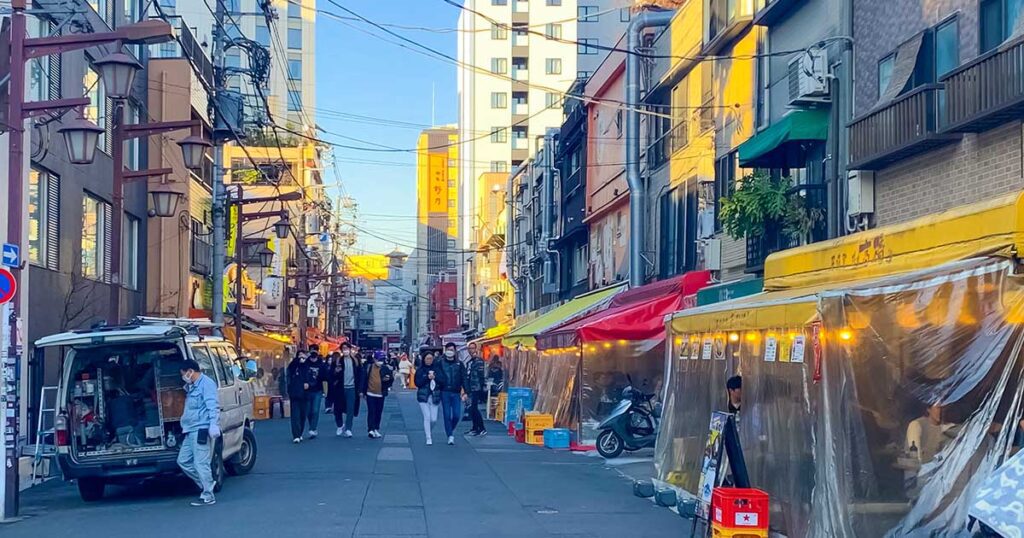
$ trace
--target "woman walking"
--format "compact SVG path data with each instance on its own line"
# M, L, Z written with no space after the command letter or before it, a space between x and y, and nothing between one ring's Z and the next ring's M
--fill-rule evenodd
M404 389L409 387L409 383L410 375L412 371L412 363L409 361L407 356L403 355L398 362L398 378L400 387Z
M417 400L421 409L427 446L432 445L432 429L438 418L438 411L440 406L443 377L440 371L440 366L434 363L434 356L428 352L423 359L423 364L415 373L415 384L417 388Z

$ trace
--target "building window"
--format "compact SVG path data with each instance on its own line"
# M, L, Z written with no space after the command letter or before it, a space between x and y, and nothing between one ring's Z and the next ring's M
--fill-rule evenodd
M504 25L496 22L491 24L491 40L508 40L508 28Z
M294 80L302 80L302 59L288 59L288 68L289 79Z
M583 55L594 55L598 54L597 43L598 45L598 39L594 38L580 38L578 41L577 50L578 54Z
M498 6L502 6L507 5L508 0L491 0L491 5Z
M446 244L448 249L455 249L456 247L456 241L453 239L448 239Z
M497 74L503 74L507 73L508 68L507 63L508 62L506 58L491 58L491 72Z
M585 243L576 247L574 253L572 270L573 274L573 284L579 284L585 282L588 276L588 245Z
M943 23L936 27L934 36L935 42L935 65L936 77L940 77L956 68L959 64L959 52L958 19L955 17L950 20Z
M693 268L696 256L696 194L685 192L685 186L673 189L660 197L659 204L659 278L666 278L683 273Z
M255 39L261 46L268 48L270 47L270 33L269 29L266 25L256 24Z
M447 268L452 269L456 268L456 261L453 259L448 259L447 261L446 259L446 264Z
M507 143L507 129L503 127L495 127L491 129L490 139L492 143Z
M288 0L288 6L287 13L289 18L293 18L302 19L302 9L301 0Z
M734 151L719 159L716 163L714 191L715 205L715 212L714 217L716 233L722 231L722 225L719 213L719 205L718 200L729 197L733 194L735 186L737 171L737 153Z
M895 64L896 54L893 53L879 61L878 66L878 96L880 97L886 90L890 82Z
M620 18L620 22L629 22L631 19L631 12L629 7L624 7L619 9Z
M546 74L552 75L556 75L561 74L562 70L562 62L560 58L547 58L545 64L546 70Z
M507 101L508 97L508 94L504 92L491 92L491 108L496 109L505 109L508 105Z
M108 204L86 193L83 197L83 211L81 235L81 275L91 279L108 281L110 272L110 223L112 207Z
M133 290L137 289L138 271L139 219L126 214L123 216L122 232L121 271L122 286Z
M598 12L598 6L578 6L578 14L577 18L578 22L598 22L600 14Z
M301 92L294 90L288 90L288 106L287 108L289 112L302 112L302 99Z
M545 106L548 108L552 108L556 107L561 106L562 102L561 95L555 92L546 92L545 97Z
M59 270L59 232L60 210L60 182L58 176L34 167L30 170L28 190L28 259L30 263L52 270Z
M545 37L550 40L558 40L562 39L562 25L558 23L548 23L545 28Z
M549 6L560 6L562 5L562 1L560 0L546 0L546 5Z
M84 113L85 118L93 122L100 127L106 127L107 105L107 101L106 94L103 82L97 70L94 67L90 66L86 68L83 80L84 92L86 96L89 100L89 104L85 106ZM99 134L98 148L103 151L109 152L107 144L107 132Z
M287 36L288 46L289 49L302 49L302 43L303 37L301 28L288 28Z
M771 84L769 70L771 59L769 52L768 31L762 27L759 31L757 46L757 52L758 56L755 66L755 76L757 85L755 105L755 125L759 128L766 126L769 122L769 93Z
M140 138L133 138L133 139L124 141L122 146L124 166L133 171L140 169ZM140 123L140 114L139 107L132 103L126 103L124 110L125 123L129 125Z
M979 9L980 27L980 45L981 53L987 52L997 47L1014 33L1016 22L1021 10L1021 0L981 0Z
M577 80L581 80L585 81L585 80L589 79L592 74L592 72L588 71L578 71L577 74Z
M508 172L508 163L505 161L490 161L490 172Z

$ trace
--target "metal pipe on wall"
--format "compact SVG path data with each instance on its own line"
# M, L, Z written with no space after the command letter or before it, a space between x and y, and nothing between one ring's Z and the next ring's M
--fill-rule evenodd
M625 72L626 85L625 92L628 109L626 113L625 147L626 177L630 193L630 213L629 280L631 288L641 286L645 279L643 250L645 235L646 213L646 187L641 176L640 163L641 148L640 131L641 72L640 55L632 53L640 49L642 34L646 29L669 25L675 13L674 11L643 11L632 18L627 30L627 53Z

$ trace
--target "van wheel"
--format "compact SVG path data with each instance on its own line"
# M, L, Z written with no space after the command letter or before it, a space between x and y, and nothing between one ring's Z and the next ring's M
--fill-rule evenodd
M105 488L105 481L100 478L80 478L77 481L80 496L84 502L95 502L103 499Z
M220 492L222 489L226 473L222 453L222 443L218 441L211 463L211 471L214 481L214 492Z
M233 476L244 475L251 471L255 465L257 454L257 447L255 435L249 428L244 429L240 448L237 454L229 460L225 462L225 467L228 475Z

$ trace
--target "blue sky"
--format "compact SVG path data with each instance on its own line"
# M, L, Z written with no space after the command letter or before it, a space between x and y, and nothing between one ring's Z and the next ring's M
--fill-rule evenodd
M392 41L397 39L359 21L339 21L320 12L317 21L316 63L317 87L316 122L326 131L318 135L329 141L360 146L367 144L343 139L336 134L400 148L414 148L420 130L432 122L431 89L436 95L434 113L437 124L455 123L457 119L456 69L454 65L419 54L367 34L371 32ZM370 252L388 252L397 246L407 252L415 244L416 174L414 154L366 152L335 147L338 175L325 163L325 185L335 185L340 181L345 192L355 198L359 205L359 226L385 239L360 233L357 248ZM455 29L459 10L439 0L337 0L340 4L374 22L417 27ZM393 31L452 56L456 56L457 34L388 27ZM376 124L342 116L338 113L396 120L414 125ZM342 11L326 0L319 0L317 8L344 15ZM382 161L396 165L357 163L352 160ZM340 191L336 188L329 191L334 199Z

